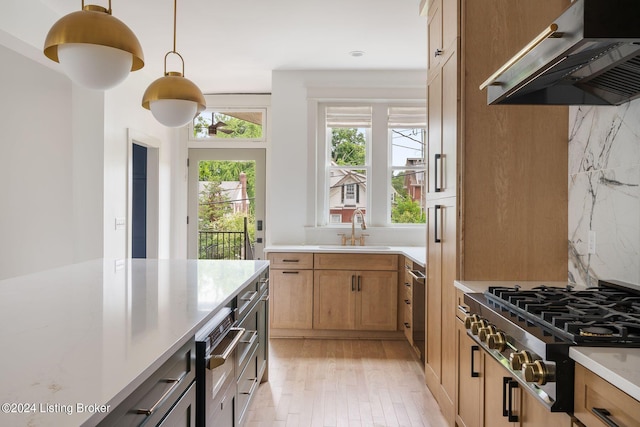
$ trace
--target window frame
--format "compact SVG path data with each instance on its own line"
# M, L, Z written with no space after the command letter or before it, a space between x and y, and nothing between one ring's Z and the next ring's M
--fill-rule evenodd
M323 228L350 227L350 223L331 223L329 184L330 180L331 160L330 150L331 136L327 130L325 112L327 107L340 106L372 106L372 126L367 129L366 160L364 166L342 166L342 169L365 170L367 178L366 207L365 218L369 226L390 228L425 227L425 223L391 223L391 217L393 189L391 185L391 178L394 170L415 169L403 167L394 167L392 163L392 147L391 130L388 126L388 112L390 107L424 107L426 112L426 106L423 100L388 100L355 99L351 100L315 100L315 118L315 133L316 161L312 167L315 172L315 197L310 201L314 206L314 227ZM423 158L424 168L414 168L423 172L426 179L426 158Z
M208 142L232 144L232 146L240 145L243 143L265 143L267 140L267 108L223 107L208 106L203 112L197 115L216 113L235 112L260 112L262 115L262 136L259 138L223 138L215 136L198 137L194 135L195 121L196 117L188 124L188 140L202 143Z

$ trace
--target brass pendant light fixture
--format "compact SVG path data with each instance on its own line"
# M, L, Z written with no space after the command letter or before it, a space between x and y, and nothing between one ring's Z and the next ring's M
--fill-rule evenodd
M177 0L174 0L174 27L173 50L167 53L164 58L164 76L151 83L143 95L142 106L150 110L155 118L162 124L169 127L179 127L188 123L206 108L206 102L202 93L196 85L184 76L184 59L176 50L176 18ZM170 53L178 56L182 63L182 72L171 71L167 73L167 58Z
M141 46L133 31L121 21L112 16L111 0L109 0L109 8L93 5L85 5L82 0L82 9L64 16L53 25L46 37L44 45L44 54L50 59L61 64L64 72L75 82L87 88L102 90L111 88L122 82L130 72L140 69L145 65Z

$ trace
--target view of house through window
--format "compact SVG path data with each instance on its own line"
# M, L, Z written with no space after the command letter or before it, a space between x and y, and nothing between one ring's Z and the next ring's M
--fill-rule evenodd
M248 259L246 252L251 250L251 242L255 242L255 161L232 161L208 160L199 162L198 240L198 259Z
M197 139L236 139L263 140L264 111L259 110L234 111L206 110L194 118L193 127L193 137Z
M367 151L370 138L371 118L371 106L328 106L326 110L326 122L328 142L330 153L329 178L329 219L332 224L351 223L354 210L359 209L365 214L367 209L367 176L369 161Z
M323 105L328 155L327 167L328 173L328 224L338 224L351 223L354 210L359 209L366 214L367 209L386 209L389 214L387 220L389 224L426 223L425 194L425 172L426 110L424 106L393 106L374 104L370 105ZM375 176L378 183L387 182L388 199L384 200L371 200L367 197L368 177L370 182L371 176ZM388 166L387 170L373 169L371 158L374 154L379 157L384 156ZM379 114L374 117L385 117L386 123L382 126L373 123L373 108L384 109L386 115ZM378 134L373 134L373 128L377 129ZM381 133L386 128L387 135Z

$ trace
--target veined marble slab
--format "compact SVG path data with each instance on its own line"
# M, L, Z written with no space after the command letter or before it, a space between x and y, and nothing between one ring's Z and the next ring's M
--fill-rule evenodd
M597 279L614 279L640 285L640 101L634 101L618 107L572 107L570 117L569 158L569 237L569 281L587 286L597 285ZM595 235L595 252L589 250L589 242Z

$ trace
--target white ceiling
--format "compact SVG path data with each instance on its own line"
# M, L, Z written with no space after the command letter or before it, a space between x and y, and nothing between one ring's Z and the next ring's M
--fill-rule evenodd
M417 0L177 0L177 51L183 56L185 63L185 76L197 84L204 94L223 93L269 93L271 89L271 70L426 70L426 18L419 16ZM152 76L162 77L164 55L173 49L173 0L112 0L113 15L130 27L137 36L143 48L145 60L145 72ZM62 16L81 8L81 0L40 0ZM179 59L174 55L169 55L168 71L180 71ZM108 5L108 0L86 0L84 4ZM363 57L351 57L349 51L365 51Z

